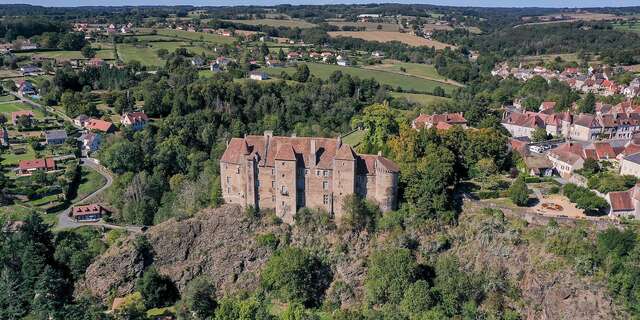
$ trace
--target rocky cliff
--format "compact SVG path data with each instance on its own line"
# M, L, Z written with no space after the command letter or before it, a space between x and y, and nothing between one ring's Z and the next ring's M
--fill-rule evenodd
M145 234L150 246L150 256L146 260L134 234L102 255L87 269L84 281L76 289L78 293L85 292L107 301L110 295L122 296L134 290L136 278L140 276L147 264L154 265L161 273L170 277L181 291L191 279L199 275L206 275L214 281L220 293L256 289L260 270L274 251L270 246L258 243L256 235L271 234L282 243L308 248L324 256L333 266L334 280L325 298L337 305L348 306L358 302L362 298L367 259L372 249L386 245L417 241L420 262L431 263L438 254L451 254L457 256L465 269L480 272L491 270L503 272L519 291L518 299L507 299L507 303L520 312L527 319L601 319L624 318L624 313L612 302L603 284L590 277L579 277L572 268L557 262L560 258L548 253L542 248L522 240L522 231L509 226L509 221L499 220L468 209L456 227L418 232L368 234L367 232L341 232L330 224L317 222L295 227L274 223L268 218L258 219L249 217L237 206L224 206L217 209L206 209L195 217L181 221L171 220L149 229ZM444 233L450 240L446 249L438 242Z

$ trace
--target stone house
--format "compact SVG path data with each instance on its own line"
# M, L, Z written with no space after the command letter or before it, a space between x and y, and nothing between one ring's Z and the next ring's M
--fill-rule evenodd
M640 153L636 153L626 156L622 157L620 161L620 175L632 175L640 178Z
M127 112L122 115L120 120L121 124L125 126L130 128L135 131L142 130L149 120L148 116L143 112Z
M65 130L51 130L49 131L45 131L44 134L47 146L48 145L57 145L62 144L66 141L67 137L67 134Z
M447 127L455 125L459 125L466 129L467 127L467 121L464 117L462 113L445 113L441 114L435 114L431 115L421 114L415 119L411 123L412 128L417 129L426 128L430 128L434 126L438 127Z
M576 140L581 141L585 141L596 140L602 131L603 129L598 120L595 116L586 114L582 114L574 117L574 122L572 128L570 132L570 138Z
M292 223L297 210L303 207L318 208L329 212L339 221L344 213L342 206L345 197L351 194L355 194L373 201L385 212L396 208L399 167L394 162L380 155L357 154L349 145L342 143L341 138L294 137L274 136L268 131L262 136L249 136L231 139L220 161L222 194L226 203L238 204L245 208L252 207L259 209L274 209L277 216L287 223Z
M605 198L610 205L610 209L609 216L613 218L622 217L631 217L636 219L640 217L640 185L636 185L627 191L613 192L608 193Z
M538 128L545 128L545 124L543 119L537 114L533 113L506 112L501 123L510 134L515 138L520 137L525 137L532 138L533 132Z

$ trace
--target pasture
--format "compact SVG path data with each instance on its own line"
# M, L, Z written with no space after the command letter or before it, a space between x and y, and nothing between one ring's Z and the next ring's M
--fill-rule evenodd
M185 42L148 42L150 43L138 44L118 44L117 46L119 58L126 62L136 60L147 66L161 66L166 62L157 55L157 50L161 49L165 49L170 52L174 51L178 48L186 48L190 53L197 54L211 54L212 51L199 46L189 44Z
M442 82L453 85L462 86L462 85L452 80L448 80L444 77L438 74L438 73L433 65L426 64L412 63L401 62L396 60L384 60L382 64L377 64L369 66L365 66L366 69L385 71L390 72L409 75L426 79Z
M27 57L36 56L40 56L44 58L55 59L85 59L85 58L80 51L71 51L57 50L55 51L48 51L24 52L16 53L16 56L29 56ZM114 59L114 53L112 49L97 49L96 52L96 57L101 59L108 60Z
M157 35L159 35L190 40L207 42L221 44L229 44L233 43L234 39L233 37L226 37L219 35L211 33L197 32L191 32L182 30L166 29L157 29Z
M24 110L32 110L36 118L43 118L44 116L41 110L32 108L26 104L19 102L5 102L0 104L0 113L4 113L7 119L10 121L12 112Z
M441 97L425 94L419 94L399 92L391 92L391 96L395 98L404 98L413 103L419 104L424 106L428 106L434 104L450 101L450 99L445 97Z
M430 40L405 33L396 32L380 31L350 32L352 31L338 31L327 33L332 37L346 37L359 38L368 41L388 42L397 41L413 46L423 46L434 47L437 49L443 49L447 47L454 47L454 46L434 40Z
M303 20L291 19L249 19L245 20L222 20L225 21L241 24L250 25L263 25L275 27L301 28L302 29L307 28L311 28L317 26L315 24L307 22Z
M328 24L339 27L341 28L345 26L359 28L365 28L365 31L379 31L396 32L400 29L404 29L401 24L391 23L362 22L360 21L357 22L347 21L332 21ZM382 29L377 29L379 25Z
M306 63L312 75L324 79L328 79L333 72L338 71L363 79L374 79L382 84L391 86L393 88L400 88L403 90L412 90L420 92L432 92L435 87L439 86L444 89L446 93L451 93L455 86L436 81L412 76L377 70L373 70L356 67L343 67L335 65L316 63ZM293 74L296 68L288 67L286 68L266 68L263 70L273 77L279 77L282 71Z

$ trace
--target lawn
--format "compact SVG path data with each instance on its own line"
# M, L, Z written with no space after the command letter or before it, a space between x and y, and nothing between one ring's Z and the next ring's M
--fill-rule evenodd
M336 65L313 63L306 63L312 74L323 79L328 79L333 72L338 71L358 77L362 79L368 79L372 78L382 84L388 85L394 88L400 87L404 90L414 90L420 92L432 92L435 87L439 86L444 89L446 93L451 93L455 86L431 80L405 75L389 72L377 70L371 70L355 67L343 67ZM288 67L286 68L266 68L265 71L270 75L277 78L283 70L291 75L295 72L295 68Z
M0 103L0 113L4 113L6 114L6 118L10 121L12 112L23 110L32 110L36 118L41 118L45 117L41 110L33 108L32 108L26 104L21 102L7 102L5 103Z
M275 27L301 28L301 29L306 28L312 28L316 26L315 24L307 22L303 20L297 20L291 19L293 20L275 19L255 19L251 20L222 20L225 21L248 25L263 25Z
M342 137L342 141L347 144L355 148L356 147L361 143L364 138L365 134L365 130L356 130Z
M413 46L421 46L434 47L437 49L443 49L447 47L455 47L455 46L434 40L431 40L406 33L395 32L391 31L365 31L361 32L355 31L332 31L328 33L330 37L346 37L359 38L368 41L386 42L397 41Z
M1 96L0 97L0 102L5 102L17 100L16 99L13 95L3 95Z
M228 43L228 44L233 43L234 39L233 37L226 37L215 34L210 33L198 32L191 32L182 30L164 29L158 29L157 34L176 38L180 38L192 40L196 41L200 41L223 44Z
M29 160L35 158L35 152L30 145L26 144L20 145L12 145L10 149L5 149L0 156L2 159L1 164L4 166L17 166L21 160ZM11 151L18 148L25 148L26 152L22 154L16 154Z
M412 63L402 62L395 60L384 60L382 64L378 64L370 66L365 66L364 68L384 71L388 71L392 72L401 73L418 77L421 77L433 80L447 81L446 77L440 75L437 71L433 65L428 64ZM450 80L450 83L455 85L456 83Z
M80 51L66 51L60 50L58 51L53 51L31 52L17 53L16 56L33 56L35 55L54 59L58 58L65 59L84 59ZM101 49L96 51L96 57L103 59L113 59L113 50L109 49Z
M409 102L420 104L424 106L430 105L436 103L445 102L450 100L449 98L441 97L425 94L402 93L394 92L390 94L395 98L406 98Z
M92 193L99 189L106 184L106 179L101 174L94 170L86 167L82 167L80 184L78 188L76 197L70 201L75 202L83 199Z
M615 22L617 23L612 23L614 29L618 30L636 32L640 32L640 23L636 22L625 22L623 23L619 22Z
M56 224L58 220L57 215L53 214L47 214L42 211L35 209L16 204L8 206L0 207L0 215L10 220L15 221L21 221L26 219L30 213L35 212L39 213L45 223L52 225Z

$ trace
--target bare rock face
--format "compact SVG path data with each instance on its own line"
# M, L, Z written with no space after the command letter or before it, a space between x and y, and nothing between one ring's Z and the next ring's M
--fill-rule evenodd
M144 234L152 248L150 263L161 273L171 278L180 291L192 279L200 275L208 276L222 292L238 290L254 290L258 284L257 272L272 254L271 249L257 245L255 239L256 234L267 232L280 233L283 227L263 225L251 219L237 206L228 205L217 209L206 209L193 218L181 221L170 220L151 228ZM86 293L104 300L112 293L121 296L134 291L136 279L144 273L145 259L135 246L135 236L131 235L122 245L112 247L88 267L84 282L79 284L76 290L80 293Z

